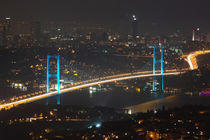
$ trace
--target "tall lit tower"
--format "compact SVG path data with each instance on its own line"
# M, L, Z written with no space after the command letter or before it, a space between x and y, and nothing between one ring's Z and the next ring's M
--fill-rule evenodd
M201 41L202 40L201 37L200 28L197 28L196 31L196 41Z
M138 34L138 21L136 15L132 15L132 34L133 38L136 38Z
M195 41L195 30L193 28L192 33L192 41Z
M195 28L197 29L193 29L192 32L192 41L203 41L203 37L200 31L200 28Z

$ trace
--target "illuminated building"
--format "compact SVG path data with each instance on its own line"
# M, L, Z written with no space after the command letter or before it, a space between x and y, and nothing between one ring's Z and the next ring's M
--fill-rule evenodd
M192 30L192 41L195 41L195 30Z
M205 39L205 35L200 32L200 28L195 29L197 30L193 29L192 32L192 41L204 41Z
M138 35L138 21L136 15L132 15L132 34L133 38L136 38Z

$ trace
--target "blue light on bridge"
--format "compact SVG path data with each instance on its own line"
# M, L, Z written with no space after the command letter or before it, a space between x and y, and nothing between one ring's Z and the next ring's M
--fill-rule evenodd
M163 61L164 63L163 58L163 46L154 46L152 47L153 49L153 74L156 74L156 63L160 63L161 64L161 68L162 82L162 92L164 90L164 86L163 73ZM156 60L156 54L155 56L156 50L156 48L160 48L161 54L161 60ZM155 92L156 91L155 86L156 86L155 81L155 75L153 78L153 92Z
M48 94L49 90L49 79L53 77L55 77L57 80L57 93L58 91L57 100L57 104L60 104L60 56L58 55L55 56L47 55L47 78L46 85L47 83L46 87L46 91ZM57 60L57 73L55 74L50 74L49 71L49 62L51 58L53 58ZM48 99L47 102L46 104L48 104Z
M102 126L100 125L102 124L98 123L96 124L96 128L98 128Z

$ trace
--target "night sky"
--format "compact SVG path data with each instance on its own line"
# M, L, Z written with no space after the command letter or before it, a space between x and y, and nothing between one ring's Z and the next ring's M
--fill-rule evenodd
M156 28L164 32L172 31L178 29L190 30L194 27L199 27L205 32L210 32L209 24L210 26L210 1L208 0L1 0L0 9L0 15L2 18L6 16L10 16L16 19L43 20L75 20L83 22L87 22L103 24L113 27L120 25L124 26L124 24L130 20L130 16L134 13L137 15L139 22L142 27L142 31L150 30L153 29L149 26L156 26Z

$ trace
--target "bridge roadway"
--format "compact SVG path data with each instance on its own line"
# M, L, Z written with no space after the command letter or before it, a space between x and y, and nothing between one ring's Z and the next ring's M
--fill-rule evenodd
M185 58L185 59L188 63L191 70L194 70L198 68L197 60L196 57L200 55L204 55L205 54L210 53L210 50L203 50L201 51L196 51L191 53L187 55L184 55L181 57Z
M61 94L75 90L76 90L88 87L102 84L107 83L118 81L131 79L148 77L157 76L161 76L161 74L152 74L152 71L145 71L143 72L127 73L116 75L109 76L96 79L89 80L81 82L76 83L72 85L73 84L64 85L68 87L60 90L60 94ZM8 101L3 104L0 104L0 110L5 109L9 109L18 105L32 102L46 98L53 96L58 95L58 92L56 91L51 92L47 93L42 93L45 91L39 91L41 92L37 92L21 96L21 98L16 97L18 98L15 100L13 99ZM176 69L171 70L166 70L164 74L165 76L170 75L178 75L184 72L183 71L178 73ZM158 70L157 72L159 72Z
M69 84L70 85L64 85L68 87L64 89L61 89L61 94L75 90L97 85L107 83L123 80L127 80L130 79L148 77L157 76L161 76L161 74L157 74L153 75L152 72L153 71L146 71L144 72L127 73L123 74L109 76L96 79L89 80L75 83L73 85ZM49 92L50 93L45 93L45 91L39 91L25 95L24 95L18 97L12 98L8 101L2 104L0 104L0 110L3 109L8 109L16 106L22 104L29 103L35 101L53 96L58 95L57 91ZM182 58L186 58L184 59L188 62L190 70L194 70L198 68L197 61L196 57L204 54L210 53L210 50L203 50L201 51L196 51L191 53L187 55L183 55ZM179 72L175 69L171 70L166 70L164 74L165 75L177 75L186 71L188 69L184 69ZM161 71L156 71L157 73Z

